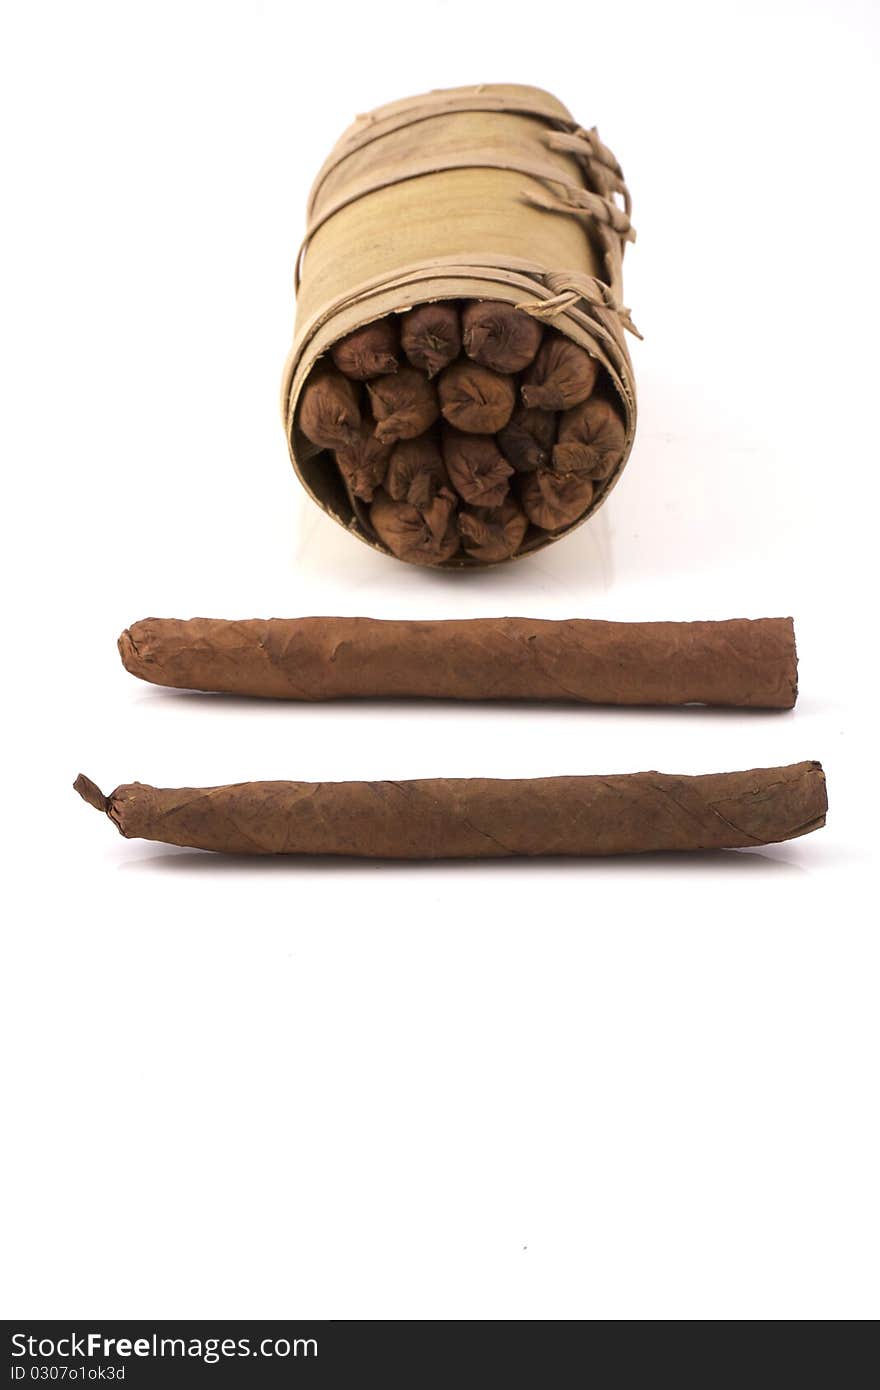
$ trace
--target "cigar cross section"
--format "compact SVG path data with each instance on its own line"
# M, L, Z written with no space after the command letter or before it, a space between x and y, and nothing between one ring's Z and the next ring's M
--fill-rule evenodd
M676 776L653 771L610 776L567 776L520 780L470 779L319 783L266 781L208 788L159 789L140 783L119 786L107 797L83 774L73 786L90 805L105 811L123 836L228 854L349 856L397 860L476 859L530 856L604 856L646 852L713 850L761 846L798 837L824 825L827 803L824 774L819 762L802 762L791 766L696 776Z
M797 695L797 662L793 623L790 618L734 619L723 621L625 623L582 619L558 621L514 618L425 621L330 617L306 617L287 619L143 619L119 637L119 651L127 671L155 684L182 689L304 701L375 697L567 701L614 705L704 705L789 709Z

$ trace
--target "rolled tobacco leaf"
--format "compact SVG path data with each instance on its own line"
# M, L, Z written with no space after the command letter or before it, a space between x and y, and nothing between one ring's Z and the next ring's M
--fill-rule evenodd
M408 502L395 501L381 490L376 493L370 509L370 520L377 533L393 554L414 564L437 565L448 559L459 550L459 538L454 521L455 502L450 493L445 496L437 495L425 512Z
M435 436L428 434L409 440L401 441L394 445L385 483L386 492L396 501L407 501L419 506L441 487L450 485L443 461L439 442Z
M431 621L385 621L368 618L306 617L287 619L143 619L121 634L118 646L125 668L142 679L173 688L308 701L358 697L426 697L469 700L522 699L616 705L703 705L790 709L797 696L797 654L791 617L715 621L630 623L580 619L559 621L524 618L490 618ZM425 526L420 544L429 546L433 539Z
M566 411L589 397L596 383L599 365L583 348L558 334L547 338L540 348L533 364L525 373L521 389L523 400L527 406L556 411Z
M560 473L575 473L594 479L605 479L614 471L623 456L625 429L619 414L609 402L601 397L592 397L560 415L558 439L552 454L553 468Z
M427 373L431 379L457 358L461 349L461 329L456 304L448 302L422 304L403 316L401 331L401 345L411 365Z
M82 773L73 785L85 801L106 813L123 836L224 853L248 855L330 855L403 860L474 859L528 856L595 856L650 852L732 849L766 845L798 837L824 826L827 807L825 779L819 762L803 762L790 766L697 776L678 776L651 771L625 775L558 777L513 780L475 779L318 783L267 781L209 788L160 789L139 783L118 786L108 798Z
M590 478L577 474L560 474L551 469L544 468L522 476L519 490L520 502L527 517L535 525L552 532L571 525L584 514L593 496L594 484Z
M375 433L378 440L383 443L414 438L427 430L438 419L439 409L436 391L423 374L411 367L404 367L395 374L379 378L369 382L367 387L374 416L376 420Z
M444 371L438 379L438 390L443 417L451 425L461 430L478 434L491 434L503 428L510 420L516 400L515 384L512 379L473 362L458 361Z
M393 318L388 317L365 325L344 337L333 346L331 354L335 367L348 377L357 381L364 381L380 376L396 372L398 368L397 349L397 328Z
M508 558L516 552L521 544L528 526L527 518L515 501L508 496L497 508L465 508L460 511L458 524L463 548L467 554L487 563L493 563Z
M436 540L440 541L446 534L450 519L457 506L457 501L442 459L439 443L433 435L423 435L413 440L401 441L394 447L385 481L385 490L394 501L407 502L419 510Z
M311 377L302 394L299 420L302 431L313 444L324 449L336 449L350 444L361 422L357 390L345 376L330 368L324 367Z
M368 420L363 420L358 430L353 433L348 443L336 448L336 462L354 496L368 502L372 500L375 490L384 480L394 445L380 443L374 435L372 423Z
M505 457L517 472L527 472L550 465L557 428L557 416L554 412L518 405L509 423L497 435L498 444Z
M508 480L513 472L491 435L469 434L448 428L443 434L443 457L449 477L462 499L476 506L498 507L508 493Z
M473 360L500 373L514 374L524 369L533 361L541 343L543 328L537 320L510 305L492 301L477 301L466 304L462 316L462 340L465 352Z

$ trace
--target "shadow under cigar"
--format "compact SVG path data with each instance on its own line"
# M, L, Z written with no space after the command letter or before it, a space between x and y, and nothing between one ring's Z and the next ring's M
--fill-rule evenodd
M363 875L378 871L392 871L397 875L439 871L450 874L471 872L557 874L562 870L594 874L611 872L717 874L769 871L808 872L798 862L773 851L727 850L639 854L599 857L551 856L461 860L412 860L368 859L338 856L256 855L225 855L199 850L179 849L169 846L162 852L128 859L118 866L126 870L180 874L224 875L233 873Z
M408 714L433 718L439 713L466 709L470 717L479 710L489 716L526 710L573 717L619 717L622 710L633 710L641 716L729 720L735 717L775 719L792 714L793 710L710 706L698 704L660 706L650 705L616 706L584 703L574 700L461 700L414 697L355 697L318 701L303 701L185 690L154 686L143 692L137 702L168 701L171 705L216 712L255 709L286 711L289 718L296 717L296 711L337 711L341 714L357 711L358 715L406 710ZM803 715L816 713L822 707L814 701L799 700L795 710Z

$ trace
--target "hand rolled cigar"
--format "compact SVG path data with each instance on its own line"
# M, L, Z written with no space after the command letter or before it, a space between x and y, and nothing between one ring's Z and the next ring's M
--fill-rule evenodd
M456 359L461 347L461 330L458 311L455 305L450 303L428 303L413 309L403 317L401 332L401 345L411 365L426 372L430 379Z
M789 709L797 696L797 659L792 618L734 619L723 621L625 623L575 619L562 621L513 618L424 621L334 617L306 617L290 619L143 619L121 634L118 645L125 669L145 680L174 688L309 701L359 697L421 697L470 700L527 699L618 705L705 705Z
M525 375L521 389L523 399L527 407L559 411L569 410L589 397L596 383L598 375L598 364L584 349L560 336L553 336L545 341L538 352L534 362Z
M516 401L515 383L511 377L494 371L476 362L458 361L447 368L438 378L438 391L442 415L449 424L460 430L480 435L488 435L504 428L510 420Z
M486 507L498 507L509 492L509 479L515 471L506 461L492 436L467 433L448 428L444 430L442 444L443 458L448 475L461 498L472 505Z
M464 550L472 556L491 562L506 558L515 553L522 542L529 521L514 500L508 497L496 508L462 508L458 520Z
M559 474L553 469L541 468L534 472L523 474L519 484L519 498L525 514L533 524L552 532L561 529L575 521L584 511L592 497L594 486L592 479L576 473Z
M337 447L335 455L337 464L354 496L367 502L371 501L376 490L384 481L394 445L380 443L373 433L373 426L369 420L362 420L360 427L352 433L348 443Z
M82 773L73 786L88 803L105 812L124 836L229 854L265 855L286 854L350 856L404 860L473 859L527 856L599 856L661 851L715 850L767 845L800 836L824 826L827 804L824 773L819 762L802 762L791 766L698 776L678 776L651 771L625 775L557 777L512 780L474 779L320 783L268 781L209 788L160 789L138 783L119 786L108 798Z
M407 502L396 502L380 489L375 495L370 508L371 523L391 552L399 557L416 564L433 565L451 557L458 550L459 538L453 517L455 508L454 498L448 492L438 493L429 507L423 510Z
M391 317L367 324L348 335L334 345L331 356L336 368L346 376L357 381L364 381L397 371L399 364L396 354L398 338L397 328Z
M375 434L380 442L387 443L414 438L428 429L439 416L439 405L435 390L423 375L414 368L406 367L391 375L374 379L368 383L368 393L376 421Z
M529 366L534 359L542 340L543 327L537 320L508 305L491 301L477 301L465 305L462 317L462 339L465 353L475 361L499 373L514 374Z
M301 426L310 441L321 448L334 449L350 445L360 426L361 418L356 389L344 375L330 368L316 373L303 393L301 409Z
M497 434L497 441L501 451L517 472L530 472L550 465L557 432L557 415L553 412L518 405L508 425Z
M449 486L449 481L443 461L438 440L429 434L414 439L401 441L394 446L385 481L385 489L393 500L410 502L413 506L422 506L434 496L439 488Z
M608 401L600 397L592 397L561 415L558 431L558 441L552 451L553 469L562 474L578 474L588 478L605 479L615 470L623 455L625 436L623 423L618 413Z

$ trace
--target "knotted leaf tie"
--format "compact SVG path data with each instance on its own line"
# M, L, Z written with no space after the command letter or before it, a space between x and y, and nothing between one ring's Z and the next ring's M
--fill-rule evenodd
M623 199L627 216L631 211L631 198L620 164L610 149L602 143L595 128L588 131L576 126L571 132L553 131L547 133L546 141L550 149L575 155L585 166L602 194L619 193Z
M552 297L537 303L520 303L516 308L542 321L551 321L561 313L582 301L592 306L605 309L617 314L623 327L641 340L643 336L634 324L629 309L621 304L607 283L594 277L574 274L547 273L543 277L546 287L554 292Z

